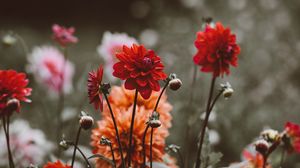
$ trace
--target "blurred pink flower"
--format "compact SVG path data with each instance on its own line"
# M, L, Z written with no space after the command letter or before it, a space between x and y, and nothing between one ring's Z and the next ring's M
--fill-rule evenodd
M32 129L27 121L21 120L16 120L10 124L10 136L11 148L13 152L14 160L16 164L16 168L21 168L28 167L31 163L36 165L44 163L45 158L51 151L55 147L52 143L47 140L45 134L40 130L36 129ZM6 142L5 138L4 131L0 130L0 167L7 166L7 157Z
M53 39L57 42L63 47L65 47L69 44L73 43L77 43L78 41L77 37L73 36L74 32L75 32L75 28L74 27L66 28L62 26L55 24L52 27L53 35Z
M28 70L33 73L37 81L43 85L48 89L52 91L57 94L63 90L64 93L69 93L72 89L72 80L74 73L74 65L67 60L65 61L63 54L57 49L51 46L43 46L41 47L35 47L29 57L29 63Z
M106 31L103 36L101 45L98 46L97 50L99 54L104 60L105 62L104 66L106 76L110 78L110 80L116 80L116 78L112 76L113 66L117 61L116 56L115 58L116 53L121 52L123 48L123 45L131 46L133 43L137 44L137 40L134 38L130 37L125 33L113 33Z

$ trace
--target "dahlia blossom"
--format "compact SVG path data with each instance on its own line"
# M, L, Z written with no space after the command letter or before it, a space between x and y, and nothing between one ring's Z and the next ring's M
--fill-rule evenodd
M131 90L137 90L141 95L144 99L148 99L153 91L160 91L160 86L158 81L164 79L168 76L163 72L164 66L161 62L160 57L156 55L154 51L146 49L143 45L139 45L133 44L131 48L124 45L122 52L115 55L119 60L113 67L114 70L113 75L125 81L125 88Z
M231 33L231 31L229 28L225 28L221 23L217 22L214 28L210 25L206 25L205 30L197 33L197 38L194 43L197 49L197 52L193 59L195 64L201 66L201 71L206 72L212 72L215 77L222 76L225 74L230 75L230 65L237 67L238 65L238 55L240 52L240 47L236 43L236 35Z
M19 104L21 101L26 102L32 102L26 97L31 95L31 93L32 89L27 87L29 81L28 80L25 73L19 73L13 70L0 70L0 117L2 117L5 115L10 115L15 109L18 113L20 110L20 106ZM11 101L15 102L14 106L18 106L12 109L10 105Z
M296 151L294 152L300 153L300 126L296 124L291 122L287 122L285 126L285 128L286 134L289 140L289 145L291 149L288 150L291 152Z
M93 102L95 109L101 108L100 109L102 112L103 110L103 99L101 89L100 89L102 81L103 74L103 70L102 66L98 66L100 67L95 71L89 72L88 83L87 82L88 90L88 94L91 105Z
M75 32L75 28L74 27L66 28L62 26L60 26L56 24L55 23L52 27L53 35L53 39L63 47L66 47L68 44L77 43L78 41L77 37L73 36L74 32Z
M37 81L43 85L48 89L53 92L57 94L62 91L65 93L70 93L72 89L72 80L74 73L74 65L70 61L66 60L61 52L57 49L51 46L44 46L40 47L35 47L32 52L28 60L29 61L28 70L33 73Z
M133 106L132 101L134 98L134 92L127 90L123 87L112 87L111 92L108 98L111 104L113 110L120 136L125 161L128 156L128 147L131 116ZM143 162L143 154L142 150L143 148L142 144L143 136L149 116L152 114L154 103L158 95L152 94L148 100L145 100L140 97L138 99L136 113L136 120L133 131L133 150L131 154L132 158L132 167L140 167ZM108 105L105 101L102 115L102 119L98 123L98 128L93 129L91 138L92 140L91 144L94 148L92 153L96 154L100 154L110 159L112 158L110 148L99 144L101 137L103 136L109 139L113 146L117 167L121 167L121 159L114 129L114 125L109 113ZM162 126L154 130L153 151L153 162L163 163L172 167L176 167L175 162L164 159L165 154L164 150L165 146L165 140L169 134L168 129L171 122L170 110L172 109L171 105L166 100L166 96L164 95L159 105L158 111L161 115L160 119L163 124ZM150 130L148 130L145 141L146 149L146 162L149 162L150 150ZM99 159L96 163L96 167L101 168L106 168L111 166L106 161Z
M104 59L105 63L105 72L108 78L109 76L110 80L114 80L117 78L115 78L111 75L113 71L112 67L117 61L116 57L115 55L120 52L122 51L123 45L130 46L135 43L137 43L137 41L135 38L131 37L130 37L125 33L112 33L107 31L107 32L104 33L102 40L101 45L98 46L97 50L100 56Z
M49 162L45 165L44 164L43 168L71 168L71 166L63 164L62 162L58 160L59 161L53 162L55 163Z
M54 146L50 141L48 141L45 135L41 130L37 129L32 129L27 121L21 120L16 120L11 123L10 128L10 137L11 149L13 153L15 163L21 168L27 167L31 164L39 165L43 163L45 158L51 151ZM4 131L0 131L0 166L7 166L7 154L8 156L7 150L1 150L6 148L6 142L5 135Z

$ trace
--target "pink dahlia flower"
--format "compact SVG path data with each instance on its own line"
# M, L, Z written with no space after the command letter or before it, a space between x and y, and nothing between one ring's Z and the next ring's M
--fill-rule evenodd
M33 73L37 81L43 85L48 89L57 94L63 90L64 93L69 93L72 89L72 80L74 73L74 65L67 60L65 61L63 54L57 49L53 47L49 46L44 46L40 47L35 47L32 52L29 58L29 63L28 70Z
M77 37L74 36L75 29L74 27L66 28L62 26L55 24L52 27L53 35L53 39L57 42L63 47L66 47L68 44L77 43L78 41Z
M130 46L135 43L136 44L137 44L137 40L134 38L130 37L125 33L117 33L105 32L103 36L101 45L99 45L97 49L100 56L104 59L105 63L104 67L106 75L111 79L109 80L115 80L117 79L113 77L112 74L113 69L112 68L115 62L116 63L117 62L116 55L118 53L122 51L123 47L123 45Z

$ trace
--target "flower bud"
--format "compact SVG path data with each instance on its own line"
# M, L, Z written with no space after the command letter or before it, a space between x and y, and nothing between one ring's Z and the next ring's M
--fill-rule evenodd
M223 95L225 99L227 99L231 97L234 91L231 86L229 82L227 82L224 84L219 85L221 86L221 91L223 91Z
M257 140L254 145L255 145L255 147L256 151L262 154L263 155L265 155L269 149L270 145L269 144L266 140L260 139L262 140Z
M176 153L180 150L180 146L173 144L171 144L167 146L166 149L168 151L172 151L172 152Z
M172 79L169 83L169 87L170 89L175 91L179 89L182 85L182 83L180 79L176 78L177 79Z
M15 44L17 41L16 37L11 34L7 34L2 38L2 42L5 46L9 47Z
M64 140L62 140L61 142L60 140L59 147L61 147L63 150L67 150L68 149L70 145Z
M20 106L20 101L17 99L14 98L9 100L8 99L5 110L9 113L16 111L19 112Z
M104 136L102 136L100 140L100 144L103 145L111 145L111 141L107 138Z
M84 115L86 116L81 116L80 120L79 121L81 127L86 130L90 129L93 125L94 123L94 119L90 116Z
M154 119L152 120L151 120L147 123L153 128L157 128L161 126L161 121L159 120Z
M273 142L277 141L280 137L279 132L276 130L270 129L268 129L263 131L262 130L261 135L263 138L264 139L269 142Z

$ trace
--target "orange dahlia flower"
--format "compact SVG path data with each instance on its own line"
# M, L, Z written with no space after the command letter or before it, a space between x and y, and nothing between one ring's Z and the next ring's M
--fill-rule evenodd
M109 97L119 131L124 157L126 161L129 141L130 124L132 112L134 95L133 91L129 91L122 87L112 87L111 93ZM143 136L146 127L146 123L154 108L158 94L153 94L147 101L139 97L136 112L136 118L133 131L133 150L131 154L132 156L132 167L135 168L139 167L143 162L143 148L142 144ZM112 159L111 151L109 146L104 146L99 143L102 136L108 138L112 144L117 167L121 167L121 157L119 153L118 145L115 134L113 122L109 114L106 102L104 102L103 118L98 123L98 128L93 129L91 138L92 140L91 144L94 148L92 153L104 155L106 158ZM160 105L158 111L161 115L162 126L154 130L153 145L153 162L164 162L164 157L165 140L169 133L167 128L171 125L171 120L170 111L172 107L167 101L166 95L164 95L160 102ZM146 162L149 162L150 150L150 128L146 135L145 143L146 151ZM96 168L106 168L111 166L106 161L99 159L96 163Z
M59 161L54 162L56 163L48 162L45 166L44 164L43 168L71 168L71 166L63 164L62 162L58 160Z

